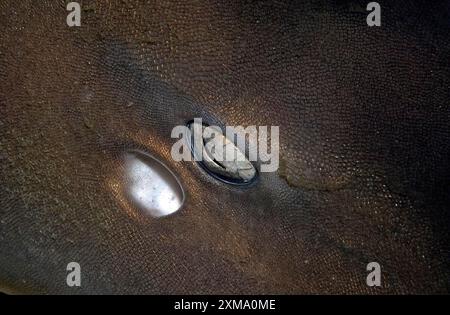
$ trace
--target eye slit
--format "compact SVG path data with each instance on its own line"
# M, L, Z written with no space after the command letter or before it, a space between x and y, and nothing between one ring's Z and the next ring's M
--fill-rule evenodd
M236 185L247 185L251 183L256 179L258 174L256 169L237 146L225 136L219 128L213 128L218 131L211 137L205 138L204 134L205 128L210 126L206 124L193 121L187 124L190 132L190 147L193 155L201 167L213 177L225 183ZM231 159L224 152L233 152ZM195 141L196 138L203 141Z

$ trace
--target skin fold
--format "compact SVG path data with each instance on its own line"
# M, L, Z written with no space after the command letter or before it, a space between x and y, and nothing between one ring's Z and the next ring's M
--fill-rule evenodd
M0 291L17 294L31 293L38 294L277 294L376 294L449 293L450 63L450 6L447 1L381 1L381 27L367 27L366 1L82 1L81 27L67 27L66 1L0 1ZM172 127L186 124L196 116L213 125L280 126L280 168L274 173L261 173L256 182L248 186L232 186L216 180L194 162L175 162L170 156ZM164 218L150 218L127 203L121 193L128 183L122 180L123 154L128 150L138 150L154 156L177 176L187 197L181 211ZM73 260L82 266L82 287L68 287L66 265ZM382 287L366 286L367 264L374 261L381 265Z

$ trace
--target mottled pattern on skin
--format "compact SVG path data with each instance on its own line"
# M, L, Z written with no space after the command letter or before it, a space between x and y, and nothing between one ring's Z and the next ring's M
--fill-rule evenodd
M382 7L382 27L366 26L366 1L158 1L82 1L82 27L67 27L65 1L24 1L0 0L0 290L10 293L449 293L449 281L450 75L450 9L447 1L379 1ZM174 162L170 155L172 128L199 116L211 125L280 125L280 169L275 173L263 173L251 187L234 187L214 180L193 162ZM127 149L142 150L162 160L178 177L186 192L185 206L176 215L161 219L151 219L124 203L121 182L122 156ZM372 261L380 262L383 277L381 289L366 286L366 264ZM66 265L75 260L82 267L82 287L70 289L66 284Z

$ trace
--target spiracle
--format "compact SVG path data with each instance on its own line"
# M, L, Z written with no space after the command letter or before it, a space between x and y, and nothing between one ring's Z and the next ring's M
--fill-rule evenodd
M194 158L205 171L215 178L228 184L245 185L252 183L257 178L258 172L251 162L247 159L244 153L237 147L233 141L227 138L217 126L210 126L204 123L200 123L193 121L187 124L190 132L190 146ZM200 142L195 140L200 138Z

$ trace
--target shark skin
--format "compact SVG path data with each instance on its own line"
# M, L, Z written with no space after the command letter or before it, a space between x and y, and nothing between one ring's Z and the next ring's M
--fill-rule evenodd
M81 1L81 26L70 27L65 23L68 12L64 1L1 0L0 5L0 253L0 291L13 294L413 294L449 293L450 117L450 5L444 0L419 5L416 1L381 1L381 26L368 27L366 1L148 1ZM172 129L199 117L212 126L280 126L280 166L276 172L260 173L256 181L248 186L231 186L212 177L195 162L175 162L169 153L175 140L170 137ZM130 183L123 179L124 162L123 154L131 150L143 152L162 162L178 180L185 194L183 208L168 217L151 218L127 201L122 193ZM381 267L381 287L371 287L366 284L366 265L376 261ZM68 287L66 265L76 261L81 267L81 286Z

